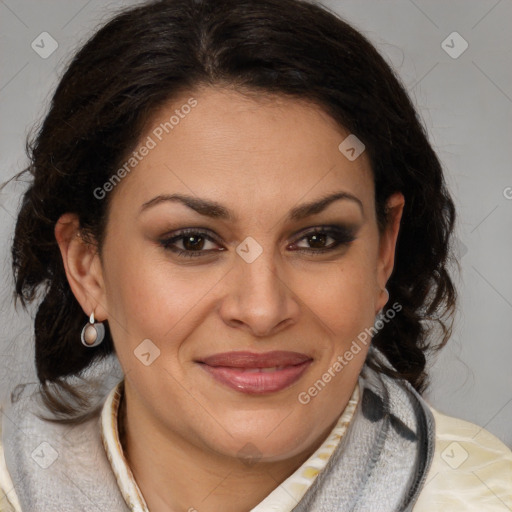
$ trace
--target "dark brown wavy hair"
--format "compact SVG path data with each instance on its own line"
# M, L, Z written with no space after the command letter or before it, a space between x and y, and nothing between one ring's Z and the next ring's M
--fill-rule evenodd
M363 35L326 8L303 0L164 0L150 2L122 11L93 35L73 57L54 94L48 112L36 134L26 142L30 165L16 177L27 174L30 178L17 218L12 253L16 297L24 306L40 298L35 320L35 357L41 395L46 406L55 415L54 422L80 423L93 414L83 388L69 384L69 377L83 375L85 369L115 351L107 323L105 341L96 348L85 348L80 342L80 332L87 318L68 284L54 230L58 218L67 211L78 215L82 232L101 252L110 198L98 200L92 192L106 182L136 146L151 115L182 92L192 92L199 86L228 86L244 94L273 95L310 100L363 142L371 161L376 191L375 205L380 229L386 225L385 201L394 191L402 191L406 200L397 244L395 268L388 282L391 303L398 302L403 309L374 336L373 342L387 357L397 371L380 366L375 360L368 362L379 371L408 381L420 392L427 388L426 355L447 343L452 327L456 293L448 271L449 245L455 218L454 204L446 188L442 168L406 90L385 60Z

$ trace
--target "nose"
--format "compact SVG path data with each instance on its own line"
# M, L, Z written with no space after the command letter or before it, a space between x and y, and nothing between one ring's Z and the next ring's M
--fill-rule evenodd
M247 330L252 335L258 337L268 337L297 322L300 309L299 303L285 272L281 266L277 264L271 251L264 251L259 257L250 263L237 256L234 264L235 268L229 273L228 290L221 304L220 313L224 322L230 326Z

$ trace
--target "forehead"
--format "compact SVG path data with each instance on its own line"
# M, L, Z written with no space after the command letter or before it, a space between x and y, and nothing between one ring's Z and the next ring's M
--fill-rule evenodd
M163 106L151 117L135 150L138 154L136 163L117 188L118 200L140 205L159 194L179 192L233 204L248 211L255 206L278 208L313 199L340 189L357 196L364 202L373 201L373 180L369 160L364 152L354 160L348 159L338 146L351 134L341 127L318 106L307 101L284 97L254 96L248 97L230 89L203 88L174 99Z

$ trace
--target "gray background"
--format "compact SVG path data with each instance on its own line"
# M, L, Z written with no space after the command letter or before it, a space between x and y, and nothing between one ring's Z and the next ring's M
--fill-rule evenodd
M441 412L478 423L512 446L512 275L510 267L512 260L512 70L511 59L512 37L512 2L508 0L451 1L435 0L358 1L330 0L323 3L340 14L372 40L398 72L411 95L427 127L432 142L445 167L448 182L458 209L457 248L462 270L457 278L460 300L453 337L431 366L432 385L425 397ZM0 87L0 181L8 178L25 166L24 143L28 131L45 113L50 95L72 51L90 35L94 28L111 17L113 10L136 2L5 0L0 0L0 32L2 41ZM35 382L30 314L13 308L9 245L22 187L8 187L0 194L1 292L0 304L0 398L3 402L14 385L19 382ZM42 32L47 32L59 43L56 51L44 60L30 46ZM456 30L470 46L457 58L451 58L440 44ZM453 46L452 52L461 48L461 41L449 39L446 44Z

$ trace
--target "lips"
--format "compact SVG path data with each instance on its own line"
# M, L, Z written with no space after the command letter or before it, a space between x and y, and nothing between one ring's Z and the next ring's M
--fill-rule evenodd
M264 353L256 353L240 351L216 354L197 361L203 369L217 381L231 388L244 393L253 394L258 394L275 392L290 386L300 378L312 362L312 358L302 353L286 351L276 351Z

